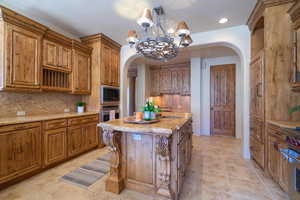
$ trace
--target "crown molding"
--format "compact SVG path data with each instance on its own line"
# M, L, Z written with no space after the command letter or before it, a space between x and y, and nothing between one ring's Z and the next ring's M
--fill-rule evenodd
M249 19L248 17L247 25L248 25L250 30L253 31L255 27L255 26L263 16L264 14L264 10L269 7L278 6L283 4L292 3L296 1L294 0L258 0L258 1L255 7L250 15Z
M104 34L103 33L99 33L97 34L91 35L83 37L80 38L81 41L86 44L89 43L100 42L105 41L109 43L118 48L121 48L121 45Z

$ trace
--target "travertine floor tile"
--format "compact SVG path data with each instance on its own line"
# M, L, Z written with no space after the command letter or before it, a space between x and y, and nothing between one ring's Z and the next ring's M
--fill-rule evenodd
M195 136L193 139L193 153L191 163L186 173L186 177L180 197L180 200L286 200L287 196L272 179L265 175L255 162L243 159L241 154L242 150L241 145L241 140L225 137L213 137L203 136L199 137ZM94 160L107 152L106 149L92 151L28 179L18 184L12 186L0 192L0 200L162 200L155 197L148 196L134 191L124 190L119 196L105 191L105 177L87 189L83 189L79 187L62 182L58 179L65 174L77 168Z

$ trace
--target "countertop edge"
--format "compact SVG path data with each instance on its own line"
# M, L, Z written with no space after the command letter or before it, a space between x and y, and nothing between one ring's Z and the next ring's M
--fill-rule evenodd
M99 112L89 112L79 113L73 112L71 113L66 113L54 114L36 115L20 117L16 117L0 118L0 126L5 126L9 125L27 123L36 122L52 120L58 119L69 118L79 117L91 115L99 114Z

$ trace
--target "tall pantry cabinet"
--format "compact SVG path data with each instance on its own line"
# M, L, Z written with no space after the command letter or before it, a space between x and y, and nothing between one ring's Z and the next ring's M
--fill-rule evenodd
M285 169L285 163L275 161L280 155L278 148L278 141L268 129L267 122L270 120L295 121L299 120L299 115L289 115L288 109L300 102L300 95L292 91L291 84L292 65L293 61L292 56L293 37L292 30L292 22L288 12L293 5L295 1L291 0L259 0L248 21L248 25L251 31L251 53L250 76L251 99L250 110L250 149L252 158L269 174L277 181L282 180L280 177L281 171L276 169ZM279 163L282 167L275 166Z

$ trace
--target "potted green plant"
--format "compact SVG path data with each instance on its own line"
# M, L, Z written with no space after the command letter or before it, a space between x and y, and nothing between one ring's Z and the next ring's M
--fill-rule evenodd
M150 120L155 119L155 117L154 106L152 102L147 101L145 105L142 110L144 114L143 118L145 119L143 120Z
M291 114L295 112L300 111L300 105L296 105L298 106L293 106L295 107L290 108L288 112L290 113L288 114Z
M86 103L84 102L79 102L75 105L77 105L77 112L79 113L83 113L84 111L84 110Z

